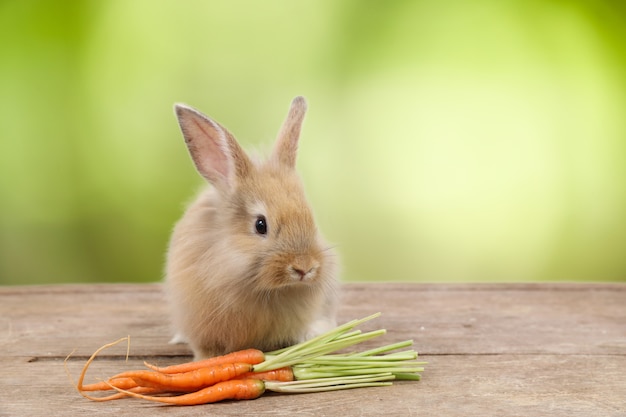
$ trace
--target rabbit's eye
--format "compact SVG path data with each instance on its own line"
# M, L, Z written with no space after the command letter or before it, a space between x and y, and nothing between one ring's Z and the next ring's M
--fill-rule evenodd
M258 216L255 222L255 228L257 233L261 235L263 235L267 234L267 224L265 216L261 215L259 216Z

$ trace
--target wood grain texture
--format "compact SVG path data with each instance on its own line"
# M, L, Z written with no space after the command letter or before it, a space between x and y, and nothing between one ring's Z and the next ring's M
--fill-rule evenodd
M181 408L150 404L134 400L105 403L93 403L79 396L70 384L63 368L63 360L72 350L77 349L67 365L75 377L86 358L100 345L127 335L133 338L129 363L124 362L125 346L119 346L104 352L90 373L90 380L124 370L140 368L145 358L160 365L189 361L191 353L185 345L169 345L170 331L160 284L72 285L0 288L0 416L147 415L300 415L304 416L411 415L516 416L539 415L570 416L626 416L626 284L509 284L489 285L389 284L348 284L343 287L340 322L381 311L384 315L363 329L386 328L389 332L384 337L368 342L364 348L412 338L422 359L429 362L421 382L398 382L391 387L302 395L267 395L257 400Z

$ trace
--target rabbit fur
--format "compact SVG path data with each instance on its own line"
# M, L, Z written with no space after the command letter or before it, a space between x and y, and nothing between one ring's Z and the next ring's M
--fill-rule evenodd
M337 304L337 265L335 253L320 235L295 167L299 136L307 102L301 97L295 97L270 155L266 160L252 160L244 151L230 132L212 119L185 105L175 105L175 112L191 157L199 173L210 183L189 206L173 230L167 255L165 287L176 337L172 341L187 341L198 359L209 357L251 347L269 351L296 343L334 327Z

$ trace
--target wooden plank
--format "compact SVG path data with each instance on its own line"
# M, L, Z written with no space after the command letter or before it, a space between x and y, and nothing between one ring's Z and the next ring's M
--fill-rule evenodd
M29 361L1 358L0 365L4 371L0 375L0 416L12 416L91 415L136 416L140 415L197 416L215 415L232 416L250 415L293 416L312 416L412 415L483 416L487 415L510 416L544 415L576 417L601 416L609 417L626 416L626 357L619 355L520 355L499 354L495 355L435 355L428 357L429 364L421 382L396 382L393 387L372 388L340 392L297 395L268 395L254 401L225 403L193 407L168 407L131 399L107 403L93 403L79 396L66 378L61 359ZM103 377L119 370L140 368L140 360L132 360L127 364L122 360L103 359L96 361L88 379ZM82 361L71 361L69 368L75 377L82 366Z
M590 285L474 285L348 284L343 287L343 301L339 316L341 322L380 311L384 313L382 317L364 328L387 328L386 341L414 339L418 350L424 354L483 354L506 353L532 354L551 353L599 354L625 354L626 345L626 284ZM146 356L186 357L190 352L184 345L168 345L171 333L160 285L80 285L0 288L0 347L4 355L41 358L63 357L77 347L82 356L104 343L129 334L133 337L133 351Z
M344 286L339 320L343 322L381 310L385 315L363 329L386 328L389 334L363 347L413 338L424 360L429 362L422 382L400 383L388 388L293 396L270 395L255 401L186 408L172 408L135 401L92 403L77 395L65 376L62 359L76 347L76 353L68 365L75 376L87 357L100 345L128 334L132 336L131 360L127 364L122 360L126 348L119 346L107 352L94 364L92 375L103 377L124 369L140 367L144 359L163 364L189 360L186 346L166 344L170 333L160 285L74 285L0 288L0 416L99 415L207 415L327 415L415 415L419 414L476 416L489 415L626 416L626 284L537 284L463 285L415 284L351 284Z

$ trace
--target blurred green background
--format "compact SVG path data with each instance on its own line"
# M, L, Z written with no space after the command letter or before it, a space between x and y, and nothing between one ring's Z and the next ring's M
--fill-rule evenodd
M309 102L298 164L320 227L341 253L345 281L461 281L626 280L626 5L620 1L551 0L263 1L156 1L148 0L64 1L0 1L0 284L161 280L169 231L202 183L189 158L172 111L173 102L187 102L227 126L248 149L265 149L272 142L294 95L305 95Z

